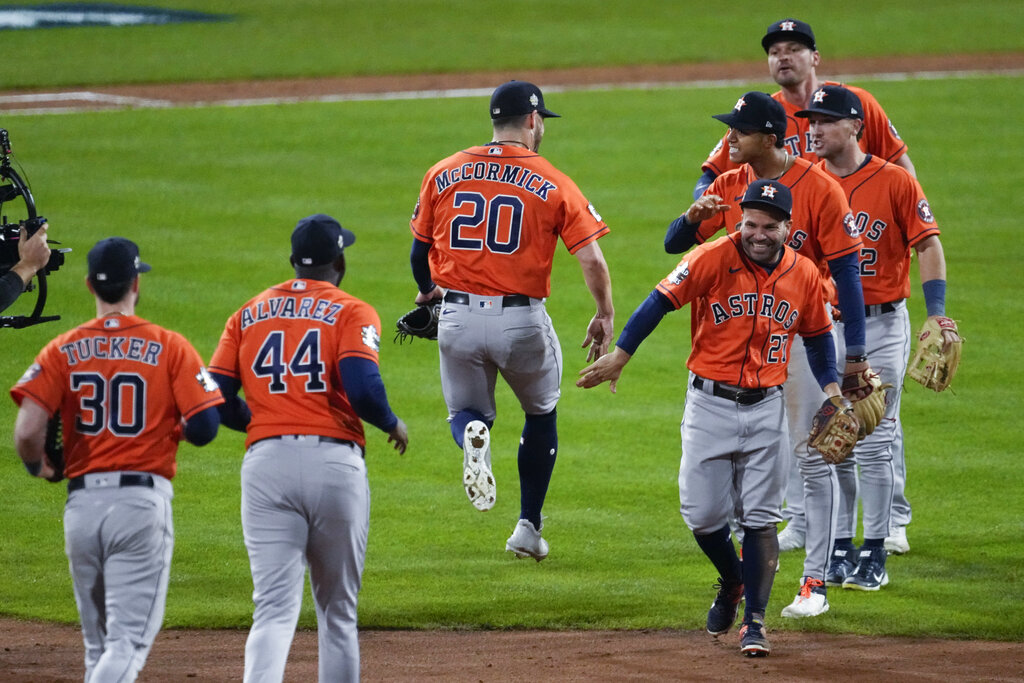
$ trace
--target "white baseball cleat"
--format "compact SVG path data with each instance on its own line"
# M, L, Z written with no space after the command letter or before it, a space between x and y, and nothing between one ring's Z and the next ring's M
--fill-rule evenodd
M468 423L464 432L464 469L463 484L470 501L480 512L489 510L495 505L496 495L496 485L491 469L490 437L488 427L481 421L475 420Z
M783 552L805 547L805 533L797 530L790 524L785 527L778 535L779 551Z
M525 519L520 519L517 524L512 534L506 542L506 550L514 553L517 558L533 557L538 562L548 557L549 545L541 536L540 531L535 528L531 522Z
M884 548L891 554L901 555L909 552L910 548L907 538L905 526L897 526L892 531L891 535L884 539Z
M800 590L792 603L782 610L781 616L789 618L801 618L818 616L828 611L829 607L826 597L825 583L821 580L805 576Z

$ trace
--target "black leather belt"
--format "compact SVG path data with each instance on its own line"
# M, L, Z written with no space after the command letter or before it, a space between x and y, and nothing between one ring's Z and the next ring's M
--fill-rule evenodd
M119 475L119 487L135 486L154 487L154 480L152 475L147 474L123 473ZM70 492L86 488L86 475L76 477L68 480L68 491Z
M771 393L774 388L748 389L728 386L699 377L695 377L693 381L693 387L703 391L705 382L710 382L712 386L711 393L715 396L733 401L741 405L752 405L757 403L764 399Z
M502 303L503 307L514 307L529 306L531 301L529 296L518 294L502 295ZM470 299L468 294L462 292L448 291L444 297L444 301L449 303L469 305Z
M895 312L898 305L904 300L900 299L901 300L874 305L865 305L865 316L869 317L871 316Z

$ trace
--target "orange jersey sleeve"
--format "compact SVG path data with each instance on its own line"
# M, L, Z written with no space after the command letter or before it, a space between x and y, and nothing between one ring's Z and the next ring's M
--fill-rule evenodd
M787 376L790 349L796 335L814 336L831 330L831 321L820 293L819 273L813 263L787 247L780 262L771 272L748 260L743 253L737 232L698 247L684 257L675 270L659 283L657 290L666 296L677 309L691 301L695 311L691 317L692 351L686 364L691 371L705 378L749 388L763 388L783 384Z
M252 417L247 429L246 446L261 439L287 434L312 434L353 441L364 447L365 439L362 423L352 408L341 384L338 363L342 358L359 357L378 363L380 332L379 316L371 306L328 283L314 280L294 279L268 289L248 302L229 319L210 364L210 370L240 380Z
M550 273L557 241L561 240L571 254L608 233L609 229L572 180L539 155L514 146L488 145L464 150L436 164L425 175L410 226L415 239L431 244L429 259L432 279L441 287L487 295L522 294L542 299L550 295Z
M821 161L819 168L838 182L848 197L854 216L854 220L863 242L860 254L860 273L865 304L885 303L910 297L910 278L911 248L922 240L940 233L927 200L919 183L904 169L872 156L856 172L844 177L832 175Z
M54 339L40 353L34 363L10 393L19 406L24 397L31 397L52 413L61 411L65 460L65 475L70 478L93 472L127 470L150 472L172 479L176 471L175 457L181 436L180 423L200 411L224 403L221 393L206 371L198 354L183 336L135 316L107 316L92 321Z
M846 197L838 183L806 160L797 158L790 169L777 180L791 189L793 201L792 222L788 245L823 268L826 261L854 252L860 247L860 241ZM729 209L701 223L697 231L698 242L706 241L723 228L734 233L742 217L740 202L748 185L757 179L749 165L745 164L718 177L704 193L720 196Z
M856 94L861 101L865 117L864 134L859 142L861 149L870 154L892 161L907 153L908 149L882 107L870 93L862 88L826 80L819 85L842 85ZM806 108L794 105L784 98L781 90L771 96L782 104L787 116L787 131L783 146L791 154L805 159L814 164L820 160L811 149L809 137L809 119L795 116L796 112ZM701 166L703 171L710 170L718 175L738 167L728 158L728 149L724 135Z

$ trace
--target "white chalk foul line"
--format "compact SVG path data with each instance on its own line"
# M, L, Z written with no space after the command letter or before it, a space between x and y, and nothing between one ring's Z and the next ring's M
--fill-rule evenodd
M105 110L172 108L244 107L270 106L307 103L330 103L368 101L411 100L480 97L490 96L492 87L357 93L339 93L318 95L223 99L192 102L175 102L170 100L123 96L87 91L0 96L0 110L7 116L26 115L83 113ZM580 85L576 84L548 85L543 88L547 92L618 90L698 89L702 88L739 87L758 82L757 79L720 79L712 80L616 82ZM856 79L890 81L963 79L986 76L1017 77L1024 75L1024 69L995 69L991 70L912 71L886 73L830 75L830 79L848 82ZM4 110L2 104L41 104L49 102L88 102L87 106L52 106L26 107Z

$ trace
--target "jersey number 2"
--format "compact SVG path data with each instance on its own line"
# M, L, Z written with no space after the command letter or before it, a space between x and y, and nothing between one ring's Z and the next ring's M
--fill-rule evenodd
M320 357L320 329L312 328L307 331L292 354L289 360L285 362L286 353L284 332L278 330L270 332L263 342L252 364L253 373L258 377L270 378L268 389L271 394L285 393L289 390L286 381L286 375L305 376L304 391L309 392L325 392L327 387L324 378L326 367Z

